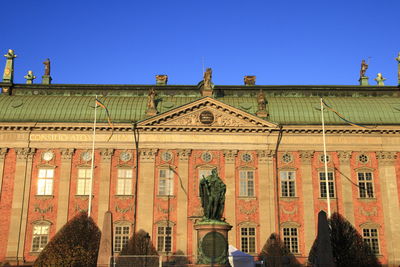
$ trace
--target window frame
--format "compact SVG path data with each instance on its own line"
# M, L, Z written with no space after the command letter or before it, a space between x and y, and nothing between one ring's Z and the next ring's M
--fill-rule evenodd
M328 181L329 193L330 193L329 198L336 198L336 182L335 175L334 171L330 170L328 170ZM326 199L327 197L328 191L326 187L326 179L321 180L321 175L324 176L325 176L325 171L320 171L318 172L319 192L319 197L322 198ZM325 190L325 195L323 195L323 187ZM332 174L332 180L329 179L330 178L330 174Z
M379 232L378 227L368 226L364 226L366 227L362 227L362 237L365 243L366 242L368 244L375 256L380 254L379 235ZM373 230L375 233L375 235L373 234L372 233ZM368 235L366 235L366 232L368 232Z
M114 253L120 253L124 247L129 241L131 234L132 229L132 224L128 222L116 222L114 226L114 230L113 247ZM121 233L117 233L117 228L121 228ZM117 245L117 239L120 238L120 243L121 244ZM128 228L128 233L124 232L125 229L123 228ZM119 250L116 249L118 248Z
M296 254L300 254L299 241L299 228L298 226L290 225L286 225L281 227L283 244L291 253ZM293 234L293 233L295 229L296 234Z
M86 167L78 167L77 170L77 174L76 191L76 195L81 196L89 196L90 192L91 181L91 169L92 168L84 166ZM80 174L83 169L85 172L85 177L81 177ZM83 192L80 192L81 185L83 181ZM88 172L90 175L88 176L87 177ZM94 180L94 176L93 174L93 178ZM94 168L93 171L94 173Z
M51 223L50 223L46 221L33 222L32 233L31 252L38 253L40 253L46 246L49 243L50 239L50 229ZM35 233L36 227L40 227L40 233ZM43 228L46 228L47 233L42 233ZM37 243L37 248L35 248L36 244ZM45 242L42 241L45 240Z
M285 198L288 197L288 198L297 196L296 183L296 170L292 170L284 169L283 170L279 170L280 188L280 196ZM282 173L287 173L285 174L292 173L293 175L293 180L290 179L290 177L286 177L283 180ZM284 195L284 188L286 188L286 195ZM293 193L291 193L291 188L293 189ZM285 183L285 187L283 186Z
M374 176L372 170L357 170L356 172L357 176L358 188L359 194L359 198L364 199L371 199L375 198ZM370 180L367 180L366 174L370 174L371 175ZM364 180L360 180L360 174L363 174L364 178ZM370 190L371 192L369 193L368 191ZM364 185L363 187L361 186ZM371 193L372 191L372 195Z
M39 196L52 196L54 192L54 186L55 168L53 167L42 167L38 166L38 171L37 178L38 176L37 184L37 188L36 195ZM48 173L50 170L52 173L52 177L48 177ZM41 172L44 171L45 173L44 177L41 177ZM48 185L50 189L48 191ZM43 183L42 185L40 184Z
M133 174L134 176L133 169L131 168L124 168L122 167L117 169L117 173L116 190L116 195L121 196L128 196L132 195L133 183ZM127 177L126 172L130 171L130 177ZM123 170L124 174L122 177L120 174ZM123 185L120 187L121 183ZM122 187L122 190L119 189ZM127 184L128 182L128 186Z
M164 221L155 224L156 230L155 228L156 238L156 249L158 253L164 254L168 254L172 253L173 249L173 240L174 228L175 224L173 222L169 221ZM167 244L169 241L169 250L165 249L167 248ZM166 228L170 228L170 232L168 233ZM160 233L159 229L163 229L162 233Z
M242 168L244 169L239 169L239 197L254 197L256 196L255 191L256 188L255 183L255 171L256 170L252 169ZM250 179L249 177L249 173L252 173L252 177ZM242 174L244 173L246 174L243 178Z
M251 254L256 254L257 252L257 226L253 224L245 224L241 226L240 226L239 230L240 238L240 250L246 253ZM243 246L245 242L247 247ZM245 229L246 233L243 233ZM250 231L251 228L253 232Z
M174 171L169 168L163 167L158 169L158 182L157 195L160 196L174 196L174 180L175 176ZM165 177L161 177L161 174L164 170L165 172ZM163 184L164 189L161 188L161 184ZM168 178L167 174L168 172L170 176ZM165 191L160 191L163 190Z

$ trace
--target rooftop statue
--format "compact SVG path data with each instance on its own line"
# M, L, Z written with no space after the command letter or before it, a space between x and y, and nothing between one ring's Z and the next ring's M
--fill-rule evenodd
M374 79L377 83L378 86L384 86L384 81L387 79L383 77L382 73L378 73L376 78Z
M149 91L148 95L147 104L147 108L148 110L152 110L156 108L155 101L156 91L152 87Z
M257 96L258 108L259 111L264 110L265 110L266 106L265 94L264 93L261 88Z
M210 175L201 179L199 188L200 190L201 203L203 208L204 214L204 220L212 220L221 221L222 216L224 209L226 186L222 181L218 175L216 167Z
M360 74L360 78L362 77L366 77L365 75L366 73L367 68L368 70L368 64L364 61L366 60L362 60Z
M204 88L207 89L212 89L212 70L211 68L207 68L205 72L204 73L203 79L204 83Z
M50 76L50 61L48 57L43 63L45 65L45 69L44 74L46 76Z
M6 57L8 59L12 59L17 57L17 55L15 55L14 50L10 49L9 49L6 55L3 56Z

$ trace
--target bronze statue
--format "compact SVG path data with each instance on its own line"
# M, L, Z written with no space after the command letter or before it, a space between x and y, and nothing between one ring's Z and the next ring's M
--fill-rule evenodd
M46 76L50 76L50 61L48 57L43 63L45 65L45 69L44 74Z
M368 68L368 64L364 61L366 60L362 60L360 74L360 78L363 77L365 77L366 71Z
M212 81L211 83L212 75L212 70L211 68L207 68L205 73L204 74L203 78L204 82L204 88L207 89L212 89Z
M204 219L209 220L214 220L221 221L222 215L223 215L225 198L226 186L218 176L217 170L215 167L210 175L201 179L199 188L200 190L201 203L203 208L204 214Z

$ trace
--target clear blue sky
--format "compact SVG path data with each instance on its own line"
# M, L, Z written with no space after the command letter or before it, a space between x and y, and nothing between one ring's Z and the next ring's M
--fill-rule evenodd
M213 70L213 83L218 84L243 84L243 75L257 75L257 85L296 84L340 84L347 85L358 84L361 59L371 57L370 64L367 74L370 78L370 84L376 84L373 80L378 72L382 72L387 85L397 85L397 63L394 59L400 51L400 0L270 0L248 1L223 0L147 1L55 0L25 1L15 0L1 2L1 20L0 51L3 56L9 48L14 49L17 55L15 70L15 83L25 83L24 76L28 70L33 70L37 78L35 82L40 83L43 72L43 62L47 57L51 59L53 83L134 84L155 84L155 74L169 74L169 84L197 84L202 78L202 61ZM1 59L1 75L5 64L5 57Z

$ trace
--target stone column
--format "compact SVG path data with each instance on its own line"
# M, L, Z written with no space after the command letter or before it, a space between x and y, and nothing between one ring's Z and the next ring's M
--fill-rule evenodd
M140 149L138 187L137 201L137 217L136 215L137 222L136 227L136 231L143 229L151 235L153 226L154 187L155 175L155 157L158 149Z
M225 159L225 181L226 185L225 204L225 211L224 213L226 218L226 222L233 226L231 232L228 236L228 243L237 246L236 239L236 201L235 166L235 161L238 151L239 150L224 150L223 152Z
M8 150L8 148L0 148L0 197L2 193L2 188L3 182L2 184L3 179L4 165L4 160Z
M274 173L273 159L274 151L270 150L261 150L257 151L258 157L258 166L259 188L259 205L260 227L260 235L261 247L266 242L272 233L276 232L275 227L275 202L276 196L274 182L275 178Z
M302 190L303 200L304 216L303 214L304 222L305 254L309 252L312 245L316 236L315 231L315 224L314 203L314 199L312 177L312 167L311 163L314 155L314 151L300 151L301 166L300 168L302 180Z
M385 229L385 234L388 253L388 266L398 266L400 263L400 224L399 193L397 189L396 175L395 164L397 156L396 152L377 152L376 156L379 161L379 177L381 189L382 201Z
M352 192L352 187L353 185L351 177L351 165L350 167L351 152L347 151L338 151L338 157L340 161L340 170L342 190L344 213L345 218L354 226L354 208Z
M100 170L99 196L98 217L97 222L100 229L103 229L103 224L105 212L109 210L110 196L111 171L111 159L115 149L101 149L100 152L101 157Z
M188 208L188 187L189 165L189 158L192 151L188 149L183 150L178 150L178 157L179 163L177 172L179 176L178 178L177 203L177 216L176 239L176 246L177 250L181 250L186 256L187 253L187 248L189 244L187 242L188 238L187 237L188 216L187 212Z
M74 153L74 149L68 148L70 149L61 149L61 160L59 184L58 197L57 213L56 228L56 232L61 228L67 223L68 219L69 197L70 191L71 169L72 157Z
M16 148L15 150L17 155L16 166L16 170L14 180L13 199L12 201L10 226L8 236L8 240L6 256L6 260L13 261L23 261L24 247L25 240L27 219L29 196L31 184L32 162L33 156L35 152L35 148Z

